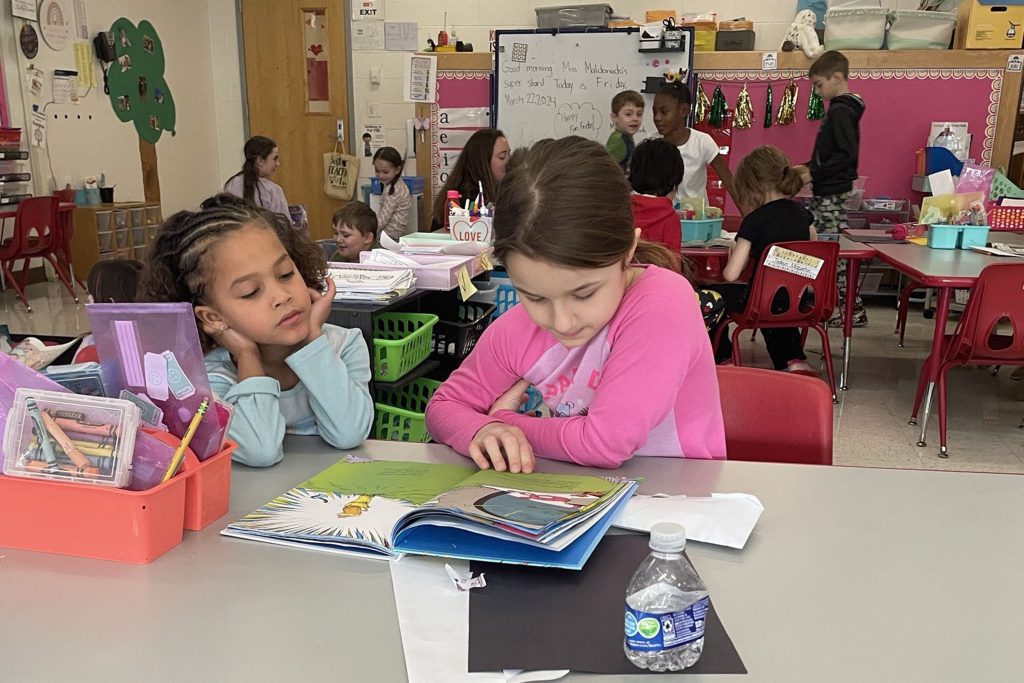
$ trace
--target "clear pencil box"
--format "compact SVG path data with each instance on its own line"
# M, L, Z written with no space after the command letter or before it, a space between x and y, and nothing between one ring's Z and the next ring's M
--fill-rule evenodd
M139 408L129 401L40 390L18 388L5 426L3 474L7 475L123 488L130 484L132 472L132 461L140 418Z

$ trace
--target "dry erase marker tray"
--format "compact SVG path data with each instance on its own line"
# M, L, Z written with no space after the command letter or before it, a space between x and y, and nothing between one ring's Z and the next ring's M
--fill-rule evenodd
M5 427L3 444L4 452L3 471L4 475L124 488L130 483L132 462L140 416L138 406L123 400L31 389L18 388Z
M190 450L178 475L143 492L27 478L0 476L0 520L0 546L19 549L138 564L149 563L182 542L184 530L200 530L226 513L230 491L231 455L237 445L228 441L219 453L200 463ZM167 434L157 437L171 454L178 441Z

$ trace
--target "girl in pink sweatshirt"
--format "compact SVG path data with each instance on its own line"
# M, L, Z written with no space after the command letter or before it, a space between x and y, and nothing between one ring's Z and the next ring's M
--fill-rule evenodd
M600 144L578 137L542 141L513 155L495 203L495 255L504 262L521 302L496 320L484 333L467 359L436 392L426 410L426 423L433 438L472 458L483 469L531 472L536 456L614 469L636 454L698 458L725 458L725 440L713 354L694 291L683 277L655 263L673 266L673 255L661 246L640 241L631 213L630 185ZM531 385L541 393L551 417L520 414L523 394Z

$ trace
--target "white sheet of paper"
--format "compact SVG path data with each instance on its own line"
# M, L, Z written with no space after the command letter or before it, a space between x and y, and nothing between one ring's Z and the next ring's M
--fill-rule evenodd
M529 681L554 680L566 675L569 671L543 671L525 672L517 671L468 673L470 591L460 592L454 586L445 569L446 562L457 572L464 575L469 573L469 562L451 559L405 556L399 561L389 562L409 683L444 681L454 683L525 683Z
M956 192L955 185L951 171L947 169L928 176L930 191L933 196L948 194L953 194Z
M385 49L391 51L415 51L419 48L418 35L418 23L414 22L384 22L384 29Z
M764 260L764 266L791 273L811 279L816 278L824 263L822 259L773 245Z
M406 55L404 63L403 98L405 102L434 102L436 98L436 57L417 55L411 53Z
M1024 199L1004 197L1000 200L999 205L1002 206L1006 206L1019 207L1024 206Z
M12 16L23 18L29 21L38 21L38 3L34 0L12 0Z
M670 521L683 525L686 529L688 540L704 542L739 549L743 548L764 509L758 498L750 494L736 493L712 493L710 497L689 497L681 495L634 495L613 522L614 526L625 529L649 532L651 527L658 522Z
M385 46L385 40L383 26L382 22L363 22L352 25L352 50L383 50Z

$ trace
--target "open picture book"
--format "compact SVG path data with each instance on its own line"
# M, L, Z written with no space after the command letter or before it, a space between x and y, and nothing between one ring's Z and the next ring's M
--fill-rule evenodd
M222 535L271 543L387 559L407 553L575 569L581 569L614 518L639 485L637 480L549 474L514 474L454 465L396 461L351 462L342 460L225 528Z

